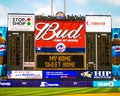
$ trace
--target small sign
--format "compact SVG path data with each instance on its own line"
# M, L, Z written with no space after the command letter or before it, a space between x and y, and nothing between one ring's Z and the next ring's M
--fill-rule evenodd
M65 16L66 15L62 12L57 12L56 15L57 19L63 19Z

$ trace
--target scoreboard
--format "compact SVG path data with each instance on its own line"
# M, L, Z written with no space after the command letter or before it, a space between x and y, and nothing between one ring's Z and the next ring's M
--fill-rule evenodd
M80 70L80 69L84 70L85 68L85 56L84 54L76 53L66 53L68 54L64 53L60 53L62 54L56 53L51 53L53 54L49 53L44 54L46 53L39 53L37 54L36 55L36 68L38 69L42 69L47 70L52 69L50 70L54 69L57 70L55 69L70 70Z
M37 19L35 22L35 61L36 69L46 70L85 70L86 66L85 68L85 20L61 20L57 19L53 20L49 19L50 20L45 20Z

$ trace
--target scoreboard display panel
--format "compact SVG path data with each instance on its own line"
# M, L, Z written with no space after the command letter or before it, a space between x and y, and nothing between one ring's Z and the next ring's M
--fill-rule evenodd
M62 20L57 19L53 20L36 20L35 25L35 57L36 69L51 70L85 70L85 36L85 20Z
M51 53L53 54L49 53L38 53L36 56L36 69L42 69L47 70L52 69L50 70L55 69L70 70L81 70L79 69L84 70L85 68L85 55L83 54L77 53L79 54L71 53Z

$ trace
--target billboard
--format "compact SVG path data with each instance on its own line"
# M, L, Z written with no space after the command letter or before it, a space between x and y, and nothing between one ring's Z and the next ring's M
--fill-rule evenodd
M7 75L8 79L42 79L42 71L7 71Z
M112 74L111 70L109 71L106 70L102 71L97 70L99 71L96 70L96 71L87 70L85 71L80 70L79 73L79 78L82 79L82 78L85 79L91 80L104 79L111 79L112 78Z
M40 81L38 80L12 80L13 86L14 87L39 87L40 85Z
M58 53L65 52L85 52L85 21L81 20L82 21L78 20L73 20L75 21L71 20L36 20L35 23L35 42L36 52L60 52Z
M60 87L60 82L58 81L54 82L56 81L43 81L40 83L40 87Z
M93 82L91 81L61 81L61 87L93 87Z
M13 86L13 82L8 80L0 80L0 87L12 87Z
M120 81L111 81L107 80L109 81L93 81L93 87L120 87Z
M113 28L112 31L112 75L116 77L120 77L120 28Z
M5 27L1 26L0 29L0 76L6 76L7 75L6 72L7 74L6 62L7 64L6 59L7 59L6 52L7 54L6 47L6 41L7 31L7 27Z
M63 78L70 79L77 78L78 77L78 73L77 70L43 70L43 78L46 79L46 78L51 79L49 78L58 79L65 79Z
M25 67L35 67L35 63L33 62L24 62L23 65Z
M15 13L17 14L11 13L9 13L8 16L8 31L24 31L22 32L27 31L34 31L34 14L19 14Z
M111 24L112 26L111 21L111 16L109 15L86 15L86 32L111 32Z

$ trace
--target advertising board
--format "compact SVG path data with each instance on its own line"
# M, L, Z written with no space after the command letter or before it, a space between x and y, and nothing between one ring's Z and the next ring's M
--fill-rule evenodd
M111 47L112 51L112 75L115 77L120 77L120 28L113 28L112 31L112 49Z
M93 86L93 82L91 81L61 81L61 87L92 87Z
M40 87L60 87L60 82L54 81L43 81L40 83Z
M81 20L82 21L78 20L74 20L76 21L70 20L36 20L35 23L35 42L36 52L60 52L58 53L65 52L85 52L85 21Z
M120 81L93 81L93 87L120 87Z
M84 71L80 70L82 71L79 71L79 78L83 79L81 78L86 79L94 80L97 79L111 79L112 78L112 74L111 70L109 71L105 70L103 71L95 70L97 71L92 71L88 70Z
M7 75L8 79L42 79L42 71L7 71Z
M111 16L109 15L86 15L86 32L111 32Z
M78 71L74 70L43 70L43 78L49 78L47 79L52 78L57 79L55 78L60 79L65 78L70 79L77 78L78 75Z
M23 66L26 67L35 67L35 62L24 62Z
M8 16L8 31L25 31L23 32L28 31L34 31L34 20L35 22L34 18L34 14L19 14L15 13L17 14L11 13L9 13Z
M7 67L6 66L7 62L6 61L7 57L6 53L7 55L6 45L7 31L7 27L0 26L0 76L6 76L7 74L6 75L7 71Z
M13 87L39 87L40 85L40 81L38 80L12 80L13 84Z
M0 80L0 87L12 87L13 85L12 81L4 80Z

